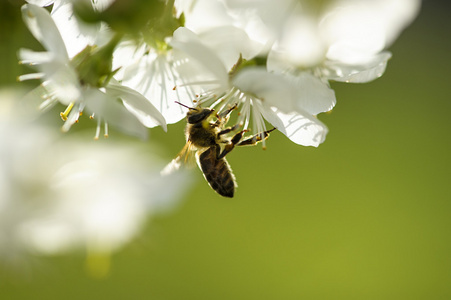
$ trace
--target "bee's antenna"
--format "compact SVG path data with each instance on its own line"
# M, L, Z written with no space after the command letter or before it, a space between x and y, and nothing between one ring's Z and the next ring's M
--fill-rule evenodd
M180 105L189 109L195 109L193 108L188 106L177 101L173 101L176 103Z

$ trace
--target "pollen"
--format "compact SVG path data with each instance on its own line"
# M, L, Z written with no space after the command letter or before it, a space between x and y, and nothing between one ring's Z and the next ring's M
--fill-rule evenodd
M68 116L74 105L74 104L72 101L67 107L64 112L61 112L60 115L62 120L65 121L67 120Z

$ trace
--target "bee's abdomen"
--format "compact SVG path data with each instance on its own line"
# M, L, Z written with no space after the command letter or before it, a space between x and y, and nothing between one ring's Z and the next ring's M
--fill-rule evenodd
M225 158L217 159L216 152L216 147L210 147L199 155L198 160L201 169L207 181L212 188L219 194L226 197L234 197L234 191L236 186L235 179L230 167Z

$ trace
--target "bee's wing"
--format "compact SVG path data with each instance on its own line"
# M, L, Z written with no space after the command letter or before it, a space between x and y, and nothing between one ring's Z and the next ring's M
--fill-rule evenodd
M195 150L191 142L189 141L188 141L177 156L167 165L165 167L161 172L161 175L165 176L170 174L180 169L183 164L192 164L193 161L194 163L194 150Z

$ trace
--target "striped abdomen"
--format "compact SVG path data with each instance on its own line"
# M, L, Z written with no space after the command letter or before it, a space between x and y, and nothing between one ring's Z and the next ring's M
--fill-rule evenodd
M219 194L226 197L233 197L236 185L235 178L229 165L225 158L217 159L217 151L215 146L213 146L198 154L198 163L203 173L205 178L211 187Z

